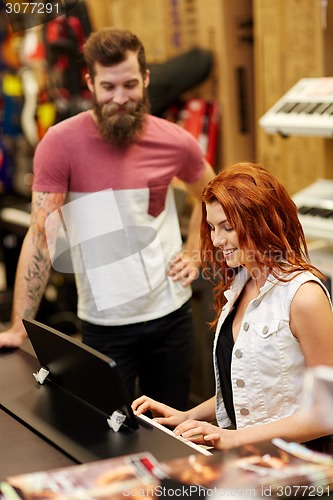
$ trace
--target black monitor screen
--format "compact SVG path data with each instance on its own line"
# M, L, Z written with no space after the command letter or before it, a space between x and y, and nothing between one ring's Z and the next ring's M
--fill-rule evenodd
M41 366L49 371L46 383L56 384L57 386L96 408L110 417L117 411L126 416L125 425L133 429L138 429L138 424L131 408L129 399L119 374L116 363L110 358L87 346L80 341L34 320L23 320L23 323Z

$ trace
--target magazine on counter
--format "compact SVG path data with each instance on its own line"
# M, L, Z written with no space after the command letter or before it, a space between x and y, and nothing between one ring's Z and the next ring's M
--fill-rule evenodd
M36 472L9 477L1 486L1 492L5 499L14 500L22 499L27 500L62 500L123 499L127 497L133 498L133 491L142 493L141 498L154 498L154 490L165 474L156 459L149 453L141 453L102 460L45 471Z
M206 488L206 498L216 495L216 498L231 497L235 498L250 497L293 498L329 495L333 490L333 456L312 451L302 445L292 442L287 442L281 439L274 439L232 449L227 452L217 452L209 457L202 457L197 455L176 459L163 464L167 478L181 483L198 485L197 492L201 493L199 487Z
M252 497L291 498L325 496L333 492L333 456L312 451L299 444L278 439L273 439L232 449L226 452L216 451L210 456L196 454L159 463L151 453L143 453L114 458L47 471L31 473L9 477L1 486L2 494L6 500L96 500L103 499L114 500L176 497L197 499L202 498L230 496L234 498Z

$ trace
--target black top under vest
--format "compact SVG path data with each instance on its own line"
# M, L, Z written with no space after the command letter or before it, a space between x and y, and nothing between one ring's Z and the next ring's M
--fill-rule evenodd
M236 427L236 420L233 402L233 397L231 379L231 361L234 344L232 329L233 322L237 309L239 298L238 298L232 310L227 317L221 327L217 343L216 356L217 354L217 362L219 374L222 394L226 411L232 423Z

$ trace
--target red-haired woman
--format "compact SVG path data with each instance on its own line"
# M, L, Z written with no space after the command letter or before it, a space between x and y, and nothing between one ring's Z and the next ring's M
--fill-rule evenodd
M295 205L282 185L262 166L251 163L239 163L223 170L204 189L202 200L201 247L203 268L206 275L215 282L214 303L216 311L214 353L214 363L216 382L216 396L186 412L181 412L143 396L133 402L133 409L139 414L150 410L158 423L175 427L174 432L198 443L210 444L220 449L224 449L275 437L301 442L313 440L327 433L315 419L305 419L299 411L305 368L320 365L333 365L333 322L332 305L327 290L321 280L322 274L309 263L306 243ZM218 427L210 423L216 419Z

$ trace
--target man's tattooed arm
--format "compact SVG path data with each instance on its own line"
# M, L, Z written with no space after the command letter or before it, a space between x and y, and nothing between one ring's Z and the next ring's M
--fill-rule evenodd
M31 223L28 231L23 243L17 268L16 274L13 305L12 312L12 326L8 331L0 335L0 347L16 347L20 345L25 337L25 331L22 324L21 318L33 319L37 312L49 278L51 267L48 245L52 247L57 238L57 226L52 227L48 234L49 241L47 241L45 229L45 222L48 216L63 205L66 195L65 193L55 193L33 192L32 203Z

